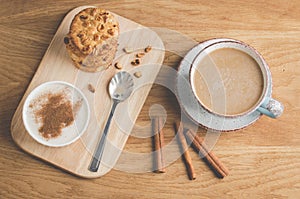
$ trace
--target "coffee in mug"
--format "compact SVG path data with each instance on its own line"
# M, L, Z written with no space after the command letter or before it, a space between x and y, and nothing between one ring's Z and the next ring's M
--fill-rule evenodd
M236 117L245 115L255 111L259 111L262 113L274 118L280 115L283 109L282 105L277 101L273 99L269 99L266 95L271 83L269 70L265 62L259 54L251 47L239 41L233 42L226 42L219 42L207 47L198 54L192 65L190 73L190 81L193 93L201 105L203 107L214 114L216 114L227 117ZM270 106L270 102L274 105L275 106Z

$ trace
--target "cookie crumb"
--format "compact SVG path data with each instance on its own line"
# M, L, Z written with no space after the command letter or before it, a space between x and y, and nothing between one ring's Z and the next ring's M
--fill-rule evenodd
M122 50L126 53L129 54L133 52L134 50L132 48L126 47Z
M88 90L93 93L95 93L95 89L93 85L92 84L88 84Z
M140 71L138 71L134 73L134 76L138 78L140 78L142 75Z
M114 64L115 68L120 69L118 70L122 69L122 65L118 62L117 62Z
M140 64L140 60L138 59L133 60L135 61L131 61L131 64L134 66L136 66Z
M147 53L150 52L152 49L151 45L149 45L143 50Z
M141 58L146 54L142 52L141 53L137 53L136 56L137 58Z

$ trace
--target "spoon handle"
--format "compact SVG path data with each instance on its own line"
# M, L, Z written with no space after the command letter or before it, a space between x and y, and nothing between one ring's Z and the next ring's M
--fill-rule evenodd
M93 172L97 172L98 169L100 164L104 149L106 141L107 134L110 126L111 120L115 110L118 103L117 101L114 101L109 117L107 122L102 136L99 143L98 144L93 156L89 169L89 170Z

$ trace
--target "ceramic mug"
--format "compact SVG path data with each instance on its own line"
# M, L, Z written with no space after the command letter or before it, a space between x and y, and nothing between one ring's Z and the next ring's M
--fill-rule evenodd
M218 39L218 42L213 43L203 48L198 54L194 60L190 69L189 79L192 89L193 94L197 99L199 104L205 109L213 114L226 117L238 117L247 115L251 114L256 111L257 111L272 118L277 118L282 114L283 110L283 105L278 101L270 97L272 87L272 83L271 74L269 68L267 64L263 58L255 49L248 45L242 42L237 40L227 39ZM202 61L205 56L214 51L219 49L223 49L225 48L229 48L241 51L245 53L255 60L261 72L263 83L262 91L255 105L246 111L239 114L227 115L225 114L223 115L214 111L210 108L203 104L201 100L198 96L196 92L196 86L194 80L197 69L198 64Z

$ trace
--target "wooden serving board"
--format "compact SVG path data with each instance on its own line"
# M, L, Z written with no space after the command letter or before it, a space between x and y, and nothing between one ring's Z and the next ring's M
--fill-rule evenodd
M113 66L103 71L95 73L88 73L76 69L68 55L63 42L63 38L68 32L70 24L74 16L80 11L90 6L83 6L75 9L67 14L59 27L40 64L12 119L11 132L13 139L22 149L31 154L79 176L90 178L102 176L112 169L118 159L123 148L149 92L154 81L161 67L164 57L164 44L155 32L132 21L115 14L120 24L120 33L118 50L116 54L114 62L117 61L123 65L123 69L132 74L137 71L142 72L142 77L138 78L134 77L134 82L135 86L134 91L130 98L118 105L110 127L99 171L94 173L89 171L88 168L96 146L102 134L112 106L112 101L109 96L107 89L108 84L113 75L118 71ZM27 133L23 124L22 115L22 110L25 99L31 91L42 83L56 80L65 81L73 84L81 90L88 100L91 111L89 125L82 137L72 144L64 147L48 147L38 143ZM132 66L130 62L134 59L135 53L126 54L123 50L126 46L136 50L136 52L140 52L148 45L152 45L152 50L143 57L139 66ZM96 89L95 93L88 91L88 84L92 84Z

